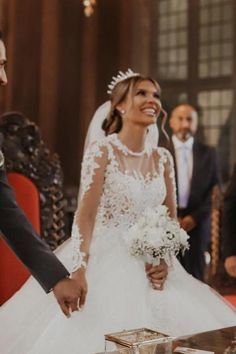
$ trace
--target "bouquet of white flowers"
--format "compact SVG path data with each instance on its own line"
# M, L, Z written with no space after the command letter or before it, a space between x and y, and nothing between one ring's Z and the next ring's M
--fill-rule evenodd
M131 255L137 257L141 257L145 262L158 265L162 259L169 265L171 264L171 257L181 251L182 253L189 248L188 239L189 237L186 232L182 229L177 221L169 216L168 207L161 205L158 207L153 209L149 208L146 209L141 217L136 224L131 227L125 237Z

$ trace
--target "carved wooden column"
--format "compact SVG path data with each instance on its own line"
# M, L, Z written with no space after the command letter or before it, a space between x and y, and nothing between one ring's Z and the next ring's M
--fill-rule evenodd
M80 102L79 109L79 126L77 146L78 151L79 161L81 161L82 157L84 141L88 126L94 112L97 107L97 103L96 94L99 89L99 84L97 81L97 62L99 57L97 41L97 9L95 9L95 13L89 18L83 17L82 20L82 27L80 60L81 66L80 71L81 69L80 76L81 88L78 94L78 101ZM80 171L80 167L78 163L79 172Z
M58 90L57 105L57 117L55 121L55 128L54 132L56 149L61 158L65 179L65 185L78 185L79 176L78 171L80 163L78 156L79 135L80 103L81 92L83 88L83 84L80 77L81 53L81 20L83 9L82 3L75 0L60 0L58 3L58 24L59 28L58 39L58 64L57 81Z
M153 0L145 1L147 0L133 0L133 41L132 39L133 47L133 57L132 59L135 69L145 75L150 74L152 71L150 67L151 59L151 50L150 50L153 46L153 41L156 41L152 33L152 20L157 20L152 18L155 13L157 5L157 1Z
M1 89L0 98L0 114L1 114L6 111L9 106L9 103L11 92L12 73L13 69L13 60L11 60L11 56L13 53L13 48L12 31L11 34L8 30L10 26L9 25L10 20L13 16L14 11L13 13L14 4L13 0L0 0L0 27L3 32L4 40L5 46L6 44L7 54L7 58L8 62L6 71L8 80L8 85Z
M39 76L40 48L41 26L41 1L21 0L7 0L7 26L6 30L7 34L7 39L6 43L7 47L8 64L7 71L9 81L8 83L5 107L6 110L19 110L36 121L38 121L38 90Z
M136 69L133 65L132 59L133 49L133 41L132 43L133 35L133 2L131 1L127 2L127 0L121 0L120 3L120 19L119 24L120 40L118 44L119 46L119 51L120 55L119 56L120 68L123 70L130 68L135 70Z
M51 150L55 151L56 146L58 118L58 77L60 74L58 56L64 54L59 54L59 41L60 41L58 25L58 10L59 4L58 0L42 0L42 19L41 42L40 64L39 73L40 71L39 94L39 124L41 128L42 135Z

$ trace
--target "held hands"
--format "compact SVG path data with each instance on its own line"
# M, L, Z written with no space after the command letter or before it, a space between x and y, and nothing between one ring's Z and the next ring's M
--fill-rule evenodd
M53 290L54 296L55 296L60 307L65 316L70 317L70 313L78 310L77 306L77 302L80 295L80 289L76 281L72 279L68 278L63 278L54 286Z
M155 266L151 264L146 263L145 268L147 276L154 290L162 290L168 274L168 267L164 260L161 260L160 264L157 266Z
M232 277L236 278L236 254L235 256L231 256L226 258L224 265L227 273Z
M82 267L77 270L77 271L72 273L72 281L73 279L76 283L80 290L79 298L77 300L78 310L82 310L85 304L87 293L87 282L85 274L86 274L86 269L83 267Z
M69 278L65 278L59 281L53 288L53 292L62 311L66 317L70 317L71 312L77 311L82 308L85 302L87 291L87 283L85 277L85 275L81 276L77 275L78 271L73 274L71 279ZM82 267L82 272L86 272L83 269Z

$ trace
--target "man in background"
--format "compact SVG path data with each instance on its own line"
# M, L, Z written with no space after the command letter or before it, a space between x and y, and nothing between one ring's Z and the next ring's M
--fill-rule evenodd
M222 231L223 254L225 261L224 263L226 272L232 277L236 278L236 165L235 165L233 174L231 178L227 189L224 198L223 214Z
M198 279L203 280L204 278L205 259L204 252L208 249L210 241L210 227L211 197L212 189L219 181L216 154L214 149L195 140L195 135L198 125L198 115L195 109L191 106L187 104L183 104L176 107L172 112L170 118L170 124L173 134L167 147L173 155L176 175L178 214L180 224L190 236L189 242L190 248L181 259L181 263L188 272Z
M62 264L35 232L22 211L16 203L15 196L7 180L4 168L4 157L0 147L0 230L3 237L19 258L29 270L47 293L52 290L64 314L69 317L71 311L78 310L77 300L80 298L79 306L83 306L84 293L87 289L82 289L76 281L68 278L69 274ZM7 78L5 70L6 58L6 51L0 30L0 85L3 86L7 84Z

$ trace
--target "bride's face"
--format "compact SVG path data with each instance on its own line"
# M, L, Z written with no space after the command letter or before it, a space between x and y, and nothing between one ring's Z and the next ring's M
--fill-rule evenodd
M155 86L150 80L144 80L146 81L141 81L136 84L131 92L129 92L126 98L117 108L124 111L123 117L125 123L125 120L144 126L147 126L156 122L156 121L161 109L160 92L160 88Z

